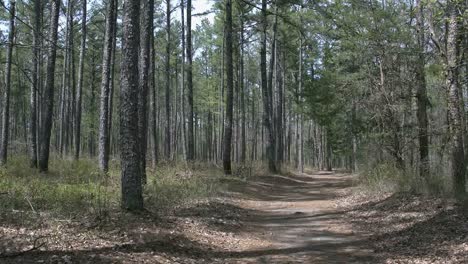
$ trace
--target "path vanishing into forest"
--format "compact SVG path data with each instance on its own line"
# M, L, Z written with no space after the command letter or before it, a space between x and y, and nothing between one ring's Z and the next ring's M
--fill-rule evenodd
M235 263L373 263L372 252L366 245L365 234L355 233L346 218L345 212L336 208L336 200L342 192L351 187L353 176L348 174L343 174L331 172L310 172L299 175L292 175L284 176L280 175L257 177L238 190L243 199L240 206L251 211L244 224L248 230L265 235L263 236L272 243L266 248L238 253Z

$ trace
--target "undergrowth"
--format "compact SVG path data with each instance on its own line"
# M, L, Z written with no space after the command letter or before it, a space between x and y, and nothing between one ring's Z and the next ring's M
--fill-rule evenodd
M95 161L88 159L82 159L78 161L68 160L51 160L48 173L39 173L36 169L30 168L27 157L11 157L6 167L0 168L0 212L17 211L38 213L47 212L64 216L71 216L86 213L100 215L106 215L110 210L119 209L120 203L120 172L117 164L113 165L107 175L100 172ZM222 171L214 167L200 164L188 167L184 164L169 164L157 166L156 170L148 169L147 174L148 181L144 188L145 206L150 209L161 210L168 209L187 202L212 196L222 188L219 179L222 175Z
M359 175L358 181L363 187L372 192L408 192L418 194L445 196L450 195L451 185L450 179L442 174L430 174L423 178L414 170L405 170L398 168L395 164L389 163L382 163L368 167L362 170Z

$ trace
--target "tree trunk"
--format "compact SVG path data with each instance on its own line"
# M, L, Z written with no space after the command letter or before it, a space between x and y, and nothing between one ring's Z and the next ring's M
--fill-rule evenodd
M152 33L151 38L151 53L152 51L151 58L152 56L151 65L151 81L152 79L151 85L152 111L152 137L153 141L152 154L152 163L153 168L155 168L159 158L158 155L158 150L159 146L158 137L157 114L157 108L156 85L156 80L155 76L156 70L155 65L156 57L156 53L154 45L154 36ZM154 24L152 31L153 33Z
M68 67L69 65L69 56L70 48L69 44L70 32L70 25L71 1L68 1L67 6L66 24L64 46L63 54L64 60L63 60L62 83L61 92L59 100L60 106L59 112L60 114L59 139L59 153L62 158L65 144L65 127L67 126L66 117L67 90L69 75L68 77L69 71Z
M35 0L34 3L33 22L34 20L33 29L33 38L32 42L33 54L32 61L33 59L32 67L32 84L30 92L30 108L29 133L29 145L30 167L35 168L37 167L37 114L37 96L39 88L39 77L41 73L40 68L40 43L41 17L42 11L41 4L41 0Z
M122 201L122 208L129 210L139 210L143 209L142 185L140 156L141 148L138 130L138 122L139 69L134 65L138 65L139 49L139 22L140 1L136 0L129 0L124 1L123 20L123 37L121 79L120 116L120 131L121 175Z
M244 68L244 27L243 18L241 18L240 33L240 81L239 79L240 85L240 93L241 123L241 151L240 160L243 164L246 160L247 145L246 142L246 114L245 91Z
M105 33L104 46L101 87L100 106L99 133L99 166L100 170L107 173L109 168L109 151L110 145L109 114L109 102L111 74L111 61L113 41L113 31L115 26L114 22L115 0L109 0L107 12L106 27Z
M419 151L420 157L419 172L421 179L426 179L429 175L430 170L429 167L429 158L428 135L428 126L427 107L428 97L427 99L426 80L424 71L425 65L425 57L424 53L425 41L424 26L423 5L421 0L416 0L417 12L417 45L418 55L416 69L417 92L416 96L417 100L417 109L418 129Z
M42 131L40 135L40 146L39 169L42 173L48 170L50 139L51 135L54 95L54 94L56 51L57 46L58 24L60 5L60 0L51 0L51 8L50 25L48 41L48 53L47 57L46 70L45 93L43 99L43 103L45 106L43 113L42 121L43 123L41 127Z
M5 79L5 86L3 106L2 125L2 140L0 150L0 165L5 165L7 161L8 140L9 136L9 113L10 101L11 79L12 53L13 49L15 32L15 0L10 0L10 7L9 5L10 14L9 31L8 42L6 58Z
M446 86L449 98L448 112L449 120L449 130L452 142L451 146L452 164L453 188L455 195L461 195L465 193L465 178L466 166L464 158L464 127L460 102L461 98L458 80L459 76L459 36L457 8L457 0L450 0L447 2L448 16L448 22L446 63L445 67L446 73Z
M275 154L275 139L273 131L272 116L272 95L269 91L267 80L266 48L267 28L267 0L262 0L262 34L260 56L261 79L262 95L264 108L263 115L263 122L268 134L268 144L266 152L267 152L268 166L269 170L274 173L277 171L275 162L274 158Z
M78 84L76 96L76 116L75 123L76 121L75 128L75 153L74 157L77 161L80 155L81 135L81 128L82 106L82 90L84 80L83 79L84 63L86 48L86 38L87 30L86 26L87 14L87 0L82 0L82 22L81 27L82 34L80 51L78 79Z
M230 175L232 173L231 168L231 156L232 138L233 116L233 73L233 47L232 43L233 39L232 16L232 0L226 0L226 4L225 8L226 14L226 42L225 40L226 48L226 74L227 86L226 115L226 119L224 127L223 154L223 165L225 175Z
M148 112L147 114L148 103L147 96L148 98L149 80L149 75L151 50L150 46L151 42L152 28L154 8L154 0L145 0L141 2L141 20L139 66L139 87L138 110L138 129L141 148L140 158L142 178L142 182L146 184L146 162L147 142L148 120Z
M192 32L191 23L191 12L192 2L191 0L187 0L187 42L186 40L187 49L186 53L187 59L187 76L188 98L188 106L189 110L188 117L187 144L188 142L187 160L192 161L195 159L194 153L194 131L193 117L194 113L193 104L193 93L192 60L192 41L191 30Z
M170 0L166 0L166 32L167 36L166 55L166 95L166 120L165 143L165 155L167 160L171 160L171 104L170 97L171 99L170 80L170 65L171 47L170 43L171 39L170 35L171 33L170 25L171 27L171 11Z

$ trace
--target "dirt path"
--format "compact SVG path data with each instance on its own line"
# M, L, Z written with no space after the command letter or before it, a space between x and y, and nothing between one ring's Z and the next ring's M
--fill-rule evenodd
M232 259L234 263L242 263L246 262L257 263L375 263L371 257L371 252L365 245L364 234L355 233L347 222L344 212L336 208L335 200L344 189L351 187L352 176L345 174L321 172L300 175L259 177L237 190L239 197L243 197L240 202L240 206L253 212L247 217L245 225L249 231L261 234L272 243L268 247L250 251L238 252L238 258Z

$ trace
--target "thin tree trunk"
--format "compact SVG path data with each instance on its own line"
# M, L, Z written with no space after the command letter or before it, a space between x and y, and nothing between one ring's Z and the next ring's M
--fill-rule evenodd
M86 51L86 38L87 30L86 26L87 14L87 0L82 0L82 20L81 29L82 33L80 53L79 64L78 80L78 84L76 96L76 116L75 123L76 121L75 128L75 153L74 157L77 161L80 155L81 135L81 128L82 106L82 90L84 80L83 79L85 53Z
M32 84L30 92L30 110L29 133L29 147L30 163L30 167L35 168L37 167L37 124L38 120L37 115L37 96L39 88L39 77L41 73L40 66L40 41L41 19L42 10L41 5L41 0L35 0L34 3L33 22L34 20L33 29L33 38L32 42L33 54Z
M111 73L111 62L113 39L113 30L115 26L114 22L115 0L109 0L107 13L105 37L102 72L102 74L100 104L99 134L99 167L101 171L108 172L109 166L110 131L109 128L109 101Z
M181 128L182 148L183 156L187 161L187 155L186 132L186 125L185 102L185 73L186 69L185 68L186 58L185 25L184 6L184 2L185 1L181 0L180 4L181 14L181 24L182 22L181 29L182 27L181 34L181 81L180 94L181 108L180 112L181 118L180 117L181 123Z
M69 87L68 79L69 81L69 64L71 47L70 46L70 30L71 32L70 22L72 9L71 5L72 1L68 0L67 4L67 8L65 36L65 47L63 53L64 59L63 64L62 83L62 87L61 94L59 102L60 102L60 115L59 138L59 152L60 156L62 158L66 140L66 128L68 124L66 119L67 113L66 114L67 100L67 90Z
M11 77L12 54L14 42L15 32L15 0L10 0L10 7L9 5L10 14L9 31L8 42L6 58L5 79L5 86L3 106L2 125L2 140L0 150L0 165L5 165L7 161L8 140L9 136L9 120L10 116L9 112L10 104Z
M118 23L117 25L118 9L118 0L115 0L115 4L114 8L115 8L113 20L114 25L112 35L112 41L111 64L111 68L109 88L108 109L109 109L108 114L108 129L109 133L108 142L109 146L113 146L111 144L112 134L117 139L117 135L113 134L112 133L113 113L114 109L113 105L115 88L115 67L116 63L117 35L117 29ZM112 155L112 149L116 149L115 144L113 148L109 147L109 156Z
M450 0L447 2L448 16L447 48L446 61L446 86L448 91L449 101L448 111L449 117L449 128L452 141L451 151L452 157L452 172L454 193L457 195L461 195L465 193L465 178L466 166L464 156L464 127L462 113L460 105L461 96L459 93L460 90L458 86L459 70L459 32L457 4L457 0Z
M262 0L262 34L260 56L261 79L262 93L264 109L263 113L264 125L267 131L268 135L268 144L266 152L267 152L268 166L270 172L276 173L277 170L275 162L275 139L273 130L272 117L272 96L269 91L267 77L266 51L267 25L267 0Z
M151 68L151 80L152 78L151 87L152 109L152 137L153 141L152 156L152 165L154 169L158 161L158 150L159 146L158 137L157 114L157 108L156 85L156 80L155 76L156 72L155 64L156 58L156 53L154 45L154 36L152 33L151 38L151 49L152 53ZM154 24L152 31L153 33Z
M425 41L424 26L423 5L421 0L416 0L417 12L417 34L418 56L416 70L417 92L416 99L417 97L417 109L418 129L419 151L420 157L419 172L422 179L426 179L429 175L429 158L428 135L428 127L427 106L428 98L427 100L426 80L424 71L425 63L425 57L424 53Z
M241 18L240 33L240 81L239 79L240 85L240 93L241 123L241 150L240 161L245 163L246 157L247 148L246 139L246 114L245 91L244 68L244 27L243 18Z
M166 32L167 36L166 51L166 63L165 67L166 75L166 116L166 120L165 143L165 155L167 160L171 160L171 100L171 93L170 86L171 88L170 79L170 65L171 47L170 43L171 39L170 35L171 33L170 25L171 27L171 9L170 0L166 0Z
M189 110L188 117L188 129L187 131L188 143L187 160L192 161L195 159L194 153L194 144L193 117L194 113L193 104L193 97L192 62L192 39L191 32L192 28L191 27L192 23L191 21L192 17L191 14L192 0L187 0L187 49L186 53L187 57L187 76L188 98L188 106Z
M226 120L224 130L223 164L224 172L226 175L230 175L232 173L231 168L231 156L232 138L233 116L233 51L233 47L232 43L233 39L232 34L233 34L232 21L232 0L226 0L226 4L225 8L226 14L226 64L227 90L226 113Z
M60 0L51 0L51 10L49 36L49 42L46 70L45 92L42 103L46 106L43 112L42 122L43 122L41 127L42 131L40 134L40 145L39 168L40 172L46 172L48 169L50 139L51 135L54 95L54 94L56 51L58 28L58 23L60 4Z
M140 157L142 182L146 184L146 162L147 142L148 120L148 112L147 114L148 102L147 97L148 97L150 65L151 48L150 47L151 41L154 7L154 0L144 0L141 4L141 16L140 39L139 68L139 87L138 110L138 124L141 149Z

